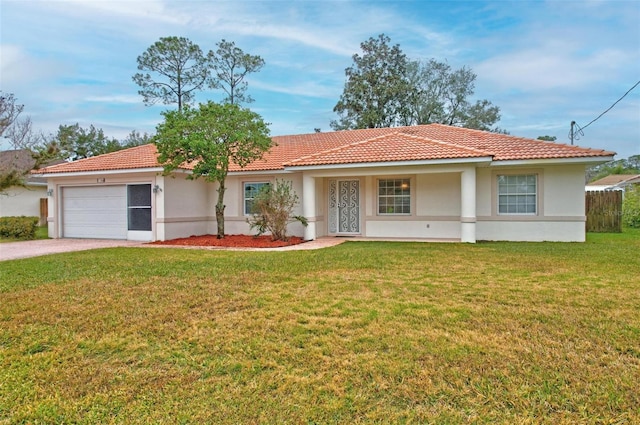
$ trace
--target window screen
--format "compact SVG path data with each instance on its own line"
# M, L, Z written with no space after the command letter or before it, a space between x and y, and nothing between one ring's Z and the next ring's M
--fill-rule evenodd
M128 185L127 188L128 214L128 230L133 231L152 231L151 196L151 184L140 184L138 185Z

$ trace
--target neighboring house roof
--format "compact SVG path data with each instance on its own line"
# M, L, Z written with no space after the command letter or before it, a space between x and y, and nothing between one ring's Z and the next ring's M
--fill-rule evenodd
M367 129L273 137L275 146L265 153L263 159L255 161L242 169L232 164L229 171L256 171L281 170L287 167L340 164L351 164L472 158L490 158L494 161L607 157L614 156L614 152L580 147L495 133L436 124L417 126ZM155 145L150 144L50 167L37 171L41 173L60 173L155 168L161 166L157 160L158 155Z
M613 174L587 184L585 187L585 191L596 191L617 190L624 191L628 185L635 184L640 184L640 174Z
M640 183L640 174L613 174L603 178L590 183L586 186L596 186L611 187L616 186L616 187L634 183Z
M22 174L27 174L35 166L36 162L31 153L28 149L18 149L12 150L0 151L0 172L5 173L16 171ZM42 177L28 176L24 182L28 185L46 185L46 179Z
M19 149L17 150L12 150L0 151L0 171L11 171L15 170L26 173L34 167L35 161L28 149Z

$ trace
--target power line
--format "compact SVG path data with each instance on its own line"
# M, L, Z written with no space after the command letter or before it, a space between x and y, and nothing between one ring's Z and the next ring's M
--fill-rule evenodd
M625 97L636 87L640 85L640 81L639 81L627 91L627 92L615 102L606 110L603 112L601 114L586 125L580 128L583 130L596 121L605 114L609 111L618 103Z
M574 144L574 140L579 140L580 136L584 136L583 130L589 126L600 118L605 114L610 111L613 107L623 99L636 87L640 85L640 81L638 81L623 95L607 109L586 125L582 127L574 121L571 121L571 125L569 135L570 140L572 145ZM578 127L576 132L575 127Z

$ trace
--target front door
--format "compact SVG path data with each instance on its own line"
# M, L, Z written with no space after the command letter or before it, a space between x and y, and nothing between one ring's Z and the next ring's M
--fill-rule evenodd
M359 203L360 199L359 180L330 180L329 185L329 233L338 234L360 234L360 214Z

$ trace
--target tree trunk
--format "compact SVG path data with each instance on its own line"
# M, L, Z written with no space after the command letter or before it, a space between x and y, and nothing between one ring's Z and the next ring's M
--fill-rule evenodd
M226 189L225 184L225 180L223 179L218 181L220 187L217 189L218 197L217 202L215 207L217 227L217 239L223 239L225 234L224 227L224 212L225 208L224 201L224 194Z

